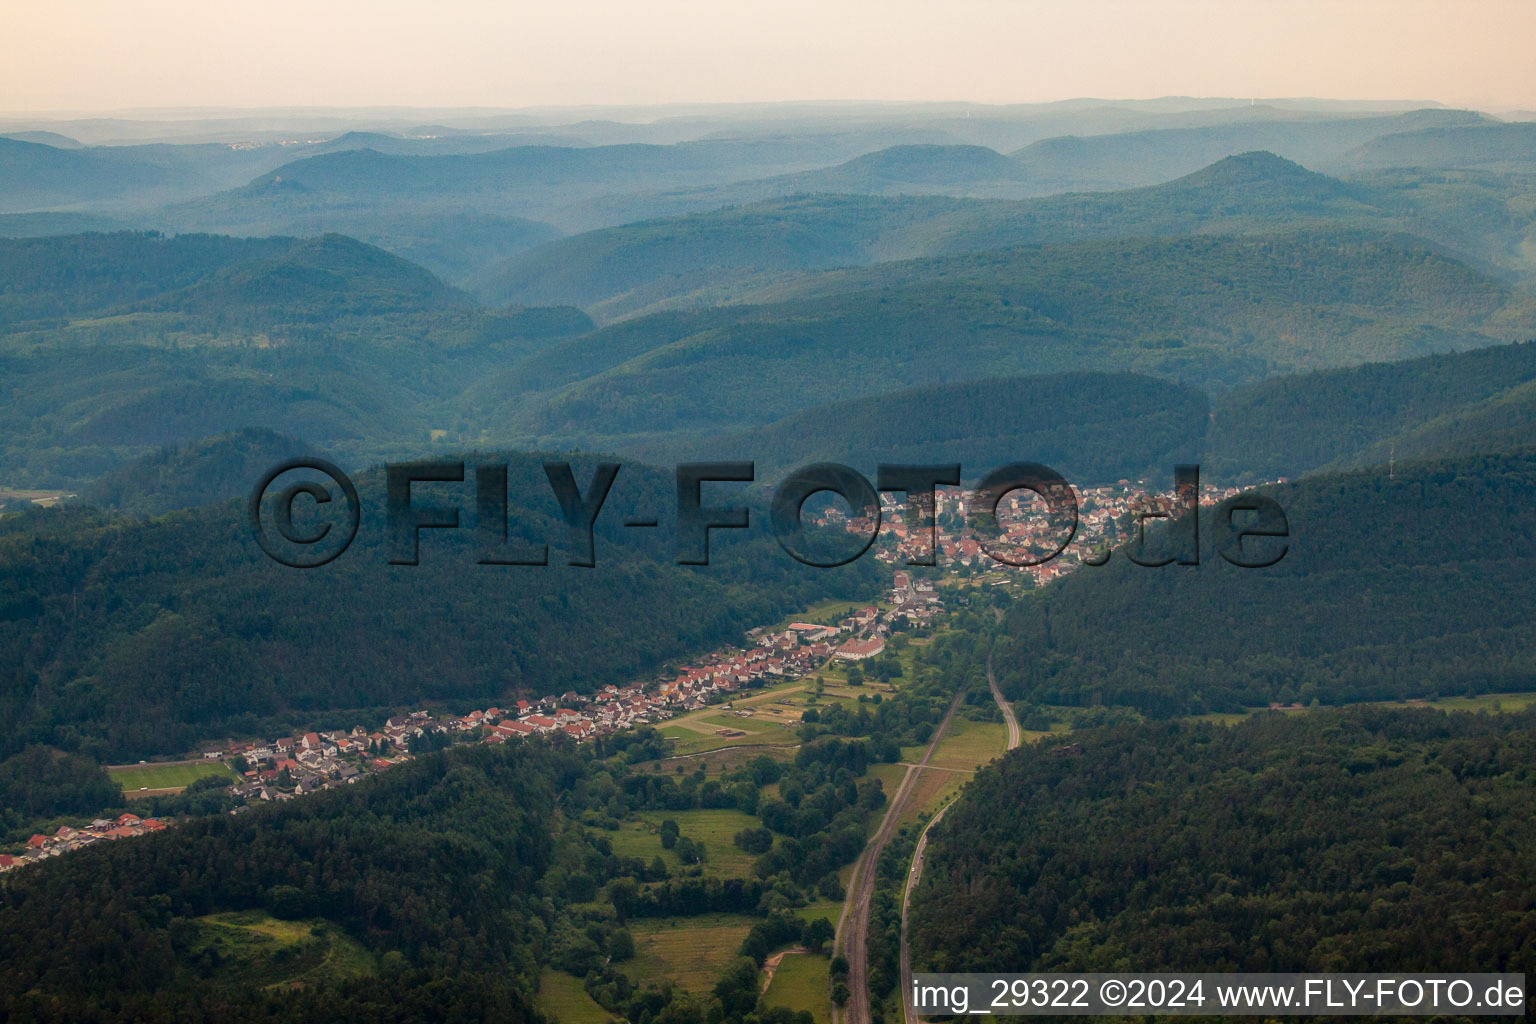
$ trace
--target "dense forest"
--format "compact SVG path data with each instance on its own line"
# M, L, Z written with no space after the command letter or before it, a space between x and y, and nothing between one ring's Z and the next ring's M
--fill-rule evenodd
M79 497L90 505L140 516L152 516L179 509L221 503L235 497L245 497L257 480L272 467L289 459L318 455L308 445L270 430L250 428L206 438L181 447L169 446L126 465L92 482Z
M444 404L491 370L525 357L557 339L590 330L591 320L574 308L482 310L414 263L343 236L259 239L120 233L0 241L0 472L9 486L81 486L141 455L248 426L275 430L362 460L428 442L434 429L463 437L470 423Z
M292 803L192 821L167 834L81 852L9 879L0 890L0 996L8 1020L176 1020L302 1019L457 1020L470 1015L536 1021L529 999L542 937L554 923L553 908L536 889L553 862L554 842L549 826L560 792L586 772L581 760L534 744L512 750L462 749L417 760L367 784ZM257 910L282 920L319 919L306 945L361 944L365 970L353 978L319 975L292 991L265 989L260 964L227 958L219 952L217 915ZM302 945L294 956L314 955Z
M761 505L749 531L716 531L707 567L676 565L674 475L631 463L621 469L595 529L595 568L571 567L565 522L537 457L470 455L465 484L416 486L413 504L451 504L462 509L460 530L424 532L419 566L390 565L381 471L359 476L362 529L346 554L318 570L287 569L263 556L248 533L243 502L234 501L139 522L77 506L0 517L0 705L11 724L5 747L40 741L114 760L183 751L204 738L324 722L342 728L408 704L497 700L631 682L655 674L665 661L697 654L827 595L868 599L884 578L872 558L835 570L815 570L791 560L770 537ZM549 545L548 566L478 565L473 469L481 460L508 465L511 545ZM665 529L628 531L620 523L631 514L655 515ZM573 459L579 487L591 480L596 460Z
M1234 726L1181 722L1099 729L1077 735L1081 751L1061 756L1047 744L1025 745L982 773L930 835L927 866L911 912L915 969L963 971L1229 971L1233 972L1530 971L1536 966L1536 840L1528 808L1533 798L1536 714L1494 715L1361 708L1294 715L1264 714Z
M1086 569L1013 605L996 659L1000 682L1009 698L1064 705L1128 705L1158 717L1294 702L1305 704L1529 690L1536 675L1530 607L1536 606L1536 515L1528 498L1536 489L1536 454L1528 448L1513 453L1397 465L1345 474L1310 477L1270 491L1288 520L1289 537L1234 539L1252 514L1229 511L1245 502L1241 496L1200 513L1201 564L1145 568L1117 552L1103 568ZM1244 569L1228 563L1217 550L1248 560L1278 552L1285 545L1284 558L1268 568Z
M660 441L657 448L687 459L730 452L757 457L761 473L770 476L823 460L851 465L873 479L879 462L962 463L965 479L972 480L999 466L1023 460L1044 463L1078 483L1169 475L1175 463L1199 461L1210 411L1204 393L1163 380L1129 374L1071 373L1052 375L999 378L910 389L808 409L757 429L728 434L680 448Z
M707 437L817 405L930 383L1007 375L1092 370L1136 371L1207 388L1229 388L1275 374L1480 347L1529 337L1536 325L1528 298L1408 237L1334 230L1279 234L1061 243L882 264L812 277L775 302L638 318L552 345L483 385L499 392L511 428L529 438L571 438L600 448L670 437ZM517 381L557 378L562 371L573 381L532 395L514 392Z
M871 1024L897 1020L904 923L920 970L1536 971L1536 707L1536 296L1536 128L1465 110L1166 99L1162 101L668 108L647 121L554 113L376 111L341 130L328 114L295 111L227 122L86 119L0 134L0 720L0 840L132 810L172 825L120 841L53 846L0 874L0 1019L8 1021L507 1021L524 1024L822 1024L867 986ZM481 732L424 734L318 793L283 769L249 803L224 772L154 790L103 764L189 753L207 742L368 725L411 708L443 713L660 678L789 615L831 623L889 591L892 567L868 557L829 572L797 564L770 537L766 506L788 469L818 461L963 463L967 480L1005 461L1047 462L1078 486L1167 478L1175 463L1200 463L1204 483L1257 486L1285 512L1287 535L1242 537L1252 493L1150 528L1138 556L1168 554L1198 524L1199 565L1134 566L1130 543L1046 586L1014 573L913 571L940 588L941 617L895 616L878 656L826 665L747 706L712 706L662 725L483 744ZM359 484L361 530L344 555L312 571L278 566L251 539L243 497L266 468L296 454L334 460ZM713 532L708 566L678 564L676 461L755 460L756 481L706 487L703 504L749 506L753 528ZM386 527L386 463L463 459L465 480L415 486L411 505L455 510L458 528L420 530L417 566ZM585 568L543 465L567 461L583 494L603 462L621 462ZM907 922L901 897L921 828L945 805ZM506 467L506 523L477 497L480 464ZM1455 694L1503 715L1395 706ZM1008 701L1026 742L990 765L1005 743ZM1244 570L1223 557L1283 551L1274 565ZM1137 533L1129 514L1105 528L1114 543Z
M666 743L650 728L623 731L584 745L535 739L499 748L476 744L424 753L362 783L288 802L188 818L167 833L83 850L7 876L0 896L0 1008L13 1020L209 1020L379 1017L384 1020L539 1019L530 1000L544 966L575 976L614 1018L684 1024L806 1024L806 1017L760 1003L757 970L771 952L794 944L822 950L834 932L827 917L795 915L810 900L842 899L838 871L858 854L887 794L867 769L930 735L953 688L972 676L981 646L965 633L939 638L912 663L917 676L888 700L859 704L858 714L807 720L799 745L736 760L730 769L707 774L702 764L657 771ZM653 918L682 919L726 913L751 922L728 970L707 994L633 977L633 928ZM760 822L735 834L733 845L753 856L744 874L703 874L705 846L666 816L723 808ZM661 818L655 857L616 853L619 824L645 814ZM245 935L252 931L287 938L276 946Z
M1526 343L1266 379L1216 397L1203 467L1207 473L1236 482L1265 481L1324 469L1351 469L1386 463L1394 456L1406 461L1458 454L1457 445L1480 445L1489 450L1532 439L1529 385L1536 377L1536 343Z

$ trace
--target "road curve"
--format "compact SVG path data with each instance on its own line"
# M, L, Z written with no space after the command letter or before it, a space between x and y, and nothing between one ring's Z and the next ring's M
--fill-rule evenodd
M920 835L915 847L903 898L900 933L901 937L900 958L901 995L904 1018L907 1024L917 1024L919 1019L911 1002L911 957L908 936L908 910L911 894L920 880L929 832L940 820L953 802L938 810Z
M879 857L888 843L924 769L934 753L953 715L964 699L965 693L963 688L955 697L934 732L921 762L907 770L895 794L888 803L887 810L875 836L866 846L855 866L844 907L839 919L834 948L848 960L849 970L847 985L850 991L848 1002L841 1015L841 1024L870 1024L868 984L867 944L869 918L876 881ZM834 1024L838 1024L839 1017L834 1006Z
M998 687L993 669L992 657L989 652L987 664L987 677L990 690L997 704L1003 715L1007 728L1007 738L1005 750L1012 750L1019 746L1021 739L1021 731L1011 704L1005 700Z
M900 984L905 1024L919 1024L919 1018L910 1000L912 970L908 931L908 910L911 894L920 880L929 832L951 806L952 801L934 815L920 836L915 847L902 904L900 960ZM1004 699L996 683L991 654L989 653L987 664L987 677L990 690L1003 715L1007 728L1006 750L1014 749L1021 743L1021 731L1011 705Z

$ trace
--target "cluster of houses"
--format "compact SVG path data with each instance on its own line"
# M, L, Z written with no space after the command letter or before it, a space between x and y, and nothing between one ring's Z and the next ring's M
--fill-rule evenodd
M77 827L62 824L53 835L35 834L30 837L23 852L18 855L0 854L0 872L8 871L21 866L101 842L109 842L164 830L170 823L154 818L142 818L131 813L124 813L113 819L98 819Z
M1162 517L1178 510L1175 494L1154 492L1144 481L1121 480L1114 484L1073 490L1078 510L1078 526L1071 546L1058 556L1036 565L1014 567L990 557L970 528L966 510L979 499L977 491L955 488L938 488L930 495L919 495L900 502L892 492L882 492L878 520L873 507L850 516L833 507L813 521L818 525L843 528L850 533L866 537L879 524L873 556L884 562L909 564L935 557L934 544L937 540L937 562L951 572L978 573L1001 568L1029 574L1039 586L1068 574L1083 564L1081 556L1120 539L1125 526L1139 516ZM1005 496L997 508L1001 545L1014 552L1032 552L1037 559L1056 549L1061 539L1061 525L1030 507L1039 500L1027 492L1015 491ZM1201 487L1198 503L1209 506L1240 493L1242 488L1205 485Z
M391 718L380 728L309 732L296 736L235 742L201 751L203 759L228 763L240 776L231 791L245 801L233 814L256 802L282 801L356 782L409 759L422 740L439 747L445 742L478 741L495 744L537 735L556 735L578 742L619 730L663 722L679 712L703 708L719 695L732 695L780 680L803 678L835 660L859 661L881 655L891 631L905 621L926 624L942 607L932 585L899 570L894 575L890 609L883 612L872 606L855 609L837 625L797 622L780 631L751 630L752 647L721 649L662 678L621 687L609 685L588 696L571 691L534 700L521 699L508 708L494 706L453 717L419 710ZM161 830L166 823L125 814L116 821L98 821L79 829L64 827L54 836L35 836L21 856L0 855L0 867L7 868L94 842Z

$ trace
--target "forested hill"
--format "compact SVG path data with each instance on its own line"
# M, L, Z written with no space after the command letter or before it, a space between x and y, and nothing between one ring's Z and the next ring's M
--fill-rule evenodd
M1468 168L1536 173L1536 125L1528 121L1502 124L1443 125L1384 135L1363 144L1337 161L1339 167L1353 169L1393 167Z
M1174 723L1091 731L1076 737L1081 753L1056 756L1048 743L1025 745L981 772L932 833L921 887L913 894L911 935L915 970L1070 973L1095 970L1263 972L1530 971L1536 966L1536 819L1527 811L1536 796L1536 714L1495 715L1359 708L1261 716L1237 725Z
M251 426L276 430L363 462L462 422L451 406L467 385L560 339L591 330L591 320L575 308L483 310L412 262L344 236L255 239L123 232L0 241L0 478L8 486L60 486L74 489L152 450Z
M1394 456L1406 460L1423 459L1536 441L1536 416L1531 385L1536 379L1536 343L1528 342L1458 353L1271 378L1216 397L1205 465L1224 480L1257 481L1296 476L1325 467L1347 469L1387 462Z
M523 436L608 448L665 434L698 436L767 422L816 405L929 383L1075 370L1126 370L1166 377L1207 389L1228 388L1273 374L1477 347L1528 337L1534 322L1530 299L1407 237L1350 232L1316 231L1252 236L1202 236L1064 243L883 264L822 275L778 302L685 315L667 314L619 324L550 347L482 385L488 403L533 381L567 385L507 404L507 422Z
M463 484L415 486L413 503L460 508L459 531L423 530L419 566L390 566L380 472L358 475L362 525L352 546L328 566L304 571L277 565L256 548L239 501L139 522L78 507L32 512L0 518L0 713L8 723L6 750L37 741L85 751L106 762L184 751L206 738L290 730L303 722L346 727L422 702L491 703L648 678L667 659L694 655L828 595L868 600L884 578L872 558L830 571L795 564L772 540L760 513L752 531L715 531L707 567L675 565L675 477L630 463L620 471L598 523L594 568L570 568L566 528L538 458L500 455L485 458L508 464L512 554L526 558L525 543L549 546L549 566L477 565L473 468ZM629 515L655 516L663 530L627 530L619 524ZM584 493L596 460L581 457L573 472Z
M1519 196L1530 193L1529 176L1399 171L1346 181L1316 172L1269 151L1236 154L1169 181L1121 191L1061 194L1018 201L963 199L930 194L870 195L855 189L802 189L805 193L584 232L482 268L466 284L486 301L579 304L604 320L658 310L764 298L805 272L923 256L1093 238L1260 232L1321 225L1411 232L1459 258L1502 274L1528 275L1532 269L1524 243L1536 226L1536 215Z
M234 497L244 497L267 469L290 458L319 454L301 441L262 428L249 428L195 441L183 446L166 446L98 479L83 491L80 498L92 505L136 515L150 516L185 508L222 503Z
M1367 190L1310 171L1270 153L1260 152L1225 158L1205 169L1164 184L1120 192L1055 196L1016 202L987 202L931 196L806 195L591 231L522 254L476 275L469 285L487 301L578 304L608 318L661 305L722 301L772 286L775 275L938 254L1088 238L1190 234L1202 230L1277 227L1319 219L1382 219Z
M267 1020L543 1021L532 1005L539 966L551 949L538 939L558 927L556 903L540 883L559 857L552 829L561 802L567 812L580 813L569 787L585 777L587 766L574 754L531 742L494 750L482 744L419 757L363 784L251 810L248 814L189 819L167 833L84 850L14 875L0 889L0 1015L10 1020L193 1021Z
M1055 375L1010 377L909 389L812 408L753 430L727 434L680 448L661 445L679 458L747 457L756 459L762 476L818 461L840 462L858 468L872 479L879 462L936 463L961 462L968 480L1006 463L1027 460L1048 464L1081 486L1127 477L1168 476L1176 463L1198 461L1205 437L1209 405L1204 393L1166 381L1132 374L1070 373Z
M1236 568L1214 554L1226 505L1201 515L1202 564L1144 568L1117 552L1106 567L1084 569L1012 607L1007 622L1009 636L995 659L1005 694L1041 703L1130 705L1152 715L1174 715L1294 702L1331 704L1364 700L1529 690L1536 675L1536 548L1536 446L1516 452L1407 464L1346 474L1311 477L1273 490L1289 521L1288 551L1278 564L1261 570ZM1243 551L1275 551L1276 540L1248 539Z
M163 236L155 233L121 232L0 240L1 329L13 331L53 326L52 321L152 312L173 312L221 324L253 321L306 323L360 315L370 316L465 308L468 300L413 263L345 236L247 239L200 235Z

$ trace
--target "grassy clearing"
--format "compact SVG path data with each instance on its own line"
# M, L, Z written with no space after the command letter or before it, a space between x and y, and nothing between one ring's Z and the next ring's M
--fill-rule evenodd
M637 982L672 980L690 992L705 993L711 990L723 971L736 957L741 943L758 919L744 915L713 914L691 917L664 918L631 922L630 928L636 947L636 957L623 965L623 969Z
M218 954L217 976L272 987L298 987L323 979L355 977L374 973L374 958L360 943L326 921L282 921L257 910L213 915L194 919L199 928L194 955Z
M132 792L141 788L152 789L184 787L201 778L213 775L224 775L234 782L237 777L234 771L220 761L201 761L184 764L149 764L112 767L108 769L111 779L119 784L125 792Z
M706 874L722 877L749 877L755 857L738 848L733 841L735 834L743 829L760 827L760 820L739 811L727 809L643 812L637 821L625 821L619 831L603 833L612 843L615 854L628 857L640 857L648 861L659 854L672 872L683 868L674 851L662 849L659 833L660 824L665 818L678 822L681 835L704 845L707 859L702 866Z
M1536 704L1536 692L1515 692L1517 693L1490 694L1462 697L1449 697L1432 700L1417 700L1369 702L1391 707L1427 707L1444 711L1502 713L1516 713ZM1226 725L1239 723L1257 714L1273 710L1286 714L1303 714L1310 708L1288 707L1279 709L1255 708L1236 713L1211 713L1187 717L1188 721L1205 722Z
M593 1000L586 991L581 980L563 972L547 968L541 974L537 998L539 1006L559 1024L606 1024L616 1018Z
M739 746L792 746L798 744L798 738L794 730L776 724L768 727L757 726L758 731L730 737L719 735L713 732L702 733L683 726L669 725L660 730L664 736L673 741L672 750L673 755L686 755ZM740 730L739 726L729 727Z
M898 821L898 825L903 825L916 821L922 813L934 813L946 803L970 780L970 775L964 773L928 770L919 778L911 799Z
M795 1011L806 1010L821 1024L829 1019L830 992L829 979L829 958L823 955L801 954L789 954L784 957L777 967L764 998L769 1006L783 1006Z
M757 747L741 746L708 753L701 753L684 760L668 760L641 762L632 767L636 771L676 775L678 767L682 766L685 773L693 773L703 768L707 777L717 777L740 768L760 755L782 762L793 758L793 749L783 746Z
M793 910L794 915L802 921L809 922L819 918L825 918L835 926L843 905L843 901L823 899L808 902L806 906Z
M957 715L951 722L929 763L931 767L973 770L1004 754L1006 741L1006 726L1001 722L977 722L961 718Z
M1527 692L1523 693L1492 694L1468 697L1443 698L1428 702L1430 706L1440 710L1453 711L1485 711L1491 713L1513 713L1522 711L1536 702L1536 693Z

